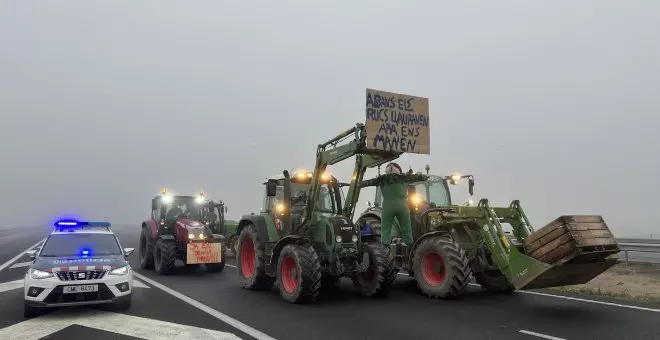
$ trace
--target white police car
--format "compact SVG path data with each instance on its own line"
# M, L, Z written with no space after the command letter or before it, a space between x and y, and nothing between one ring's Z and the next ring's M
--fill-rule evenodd
M133 284L132 270L127 260L128 256L133 252L133 248L122 248L118 240L110 229L110 223L103 222L57 221L54 229L39 249L27 253L33 261L25 275L24 286L24 297L25 301L24 316L28 318L39 315L44 308L96 304L113 304L117 309L124 310L130 308Z

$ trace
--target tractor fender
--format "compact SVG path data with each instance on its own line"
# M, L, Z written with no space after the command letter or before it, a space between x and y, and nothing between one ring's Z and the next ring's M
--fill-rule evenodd
M408 268L413 268L412 257L413 259L412 253L413 255L418 245L424 240L441 235L447 235L445 234L451 235L451 233L447 230L441 230L439 231L434 231L424 234L417 239L409 250L408 253L412 255L409 256L408 263Z
M212 234L212 237L214 241L225 244L225 236L224 236L220 234Z
M166 240L170 240L174 241L175 240L175 236L174 235L164 234L165 235L160 235L159 234L158 239Z
M253 225L257 230L258 235L261 242L266 242L269 240L269 236L266 221L264 216L258 215L243 215L240 220L236 231L236 235L240 235L240 234L245 227L249 225Z
M288 245L293 244L301 245L310 243L310 240L308 238L297 235L290 235L280 239L275 245L272 250L271 259L270 264L271 262L271 266L273 272L275 272L275 268L277 264L277 260L279 257L281 251L284 247Z
M156 238L158 234L158 226L157 224L154 220L150 219L142 222L142 228L148 228L152 237L152 240L156 239Z

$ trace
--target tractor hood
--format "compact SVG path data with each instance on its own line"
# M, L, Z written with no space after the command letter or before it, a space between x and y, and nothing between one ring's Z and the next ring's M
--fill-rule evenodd
M55 271L84 270L109 270L127 265L127 263L123 255L117 255L109 256L101 256L79 257L75 256L67 257L38 257L30 267L36 269L47 271Z

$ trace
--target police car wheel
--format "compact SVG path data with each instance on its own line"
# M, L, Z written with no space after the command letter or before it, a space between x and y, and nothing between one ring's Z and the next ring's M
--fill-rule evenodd
M43 308L35 307L31 306L26 303L24 305L24 317L27 318L33 318L38 316L42 314L43 312Z

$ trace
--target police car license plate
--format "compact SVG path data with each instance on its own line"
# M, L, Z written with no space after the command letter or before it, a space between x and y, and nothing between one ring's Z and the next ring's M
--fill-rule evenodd
M68 286L64 286L63 289L63 293L65 294L80 293L93 292L97 292L98 290L98 285L94 284L95 285L84 285Z

